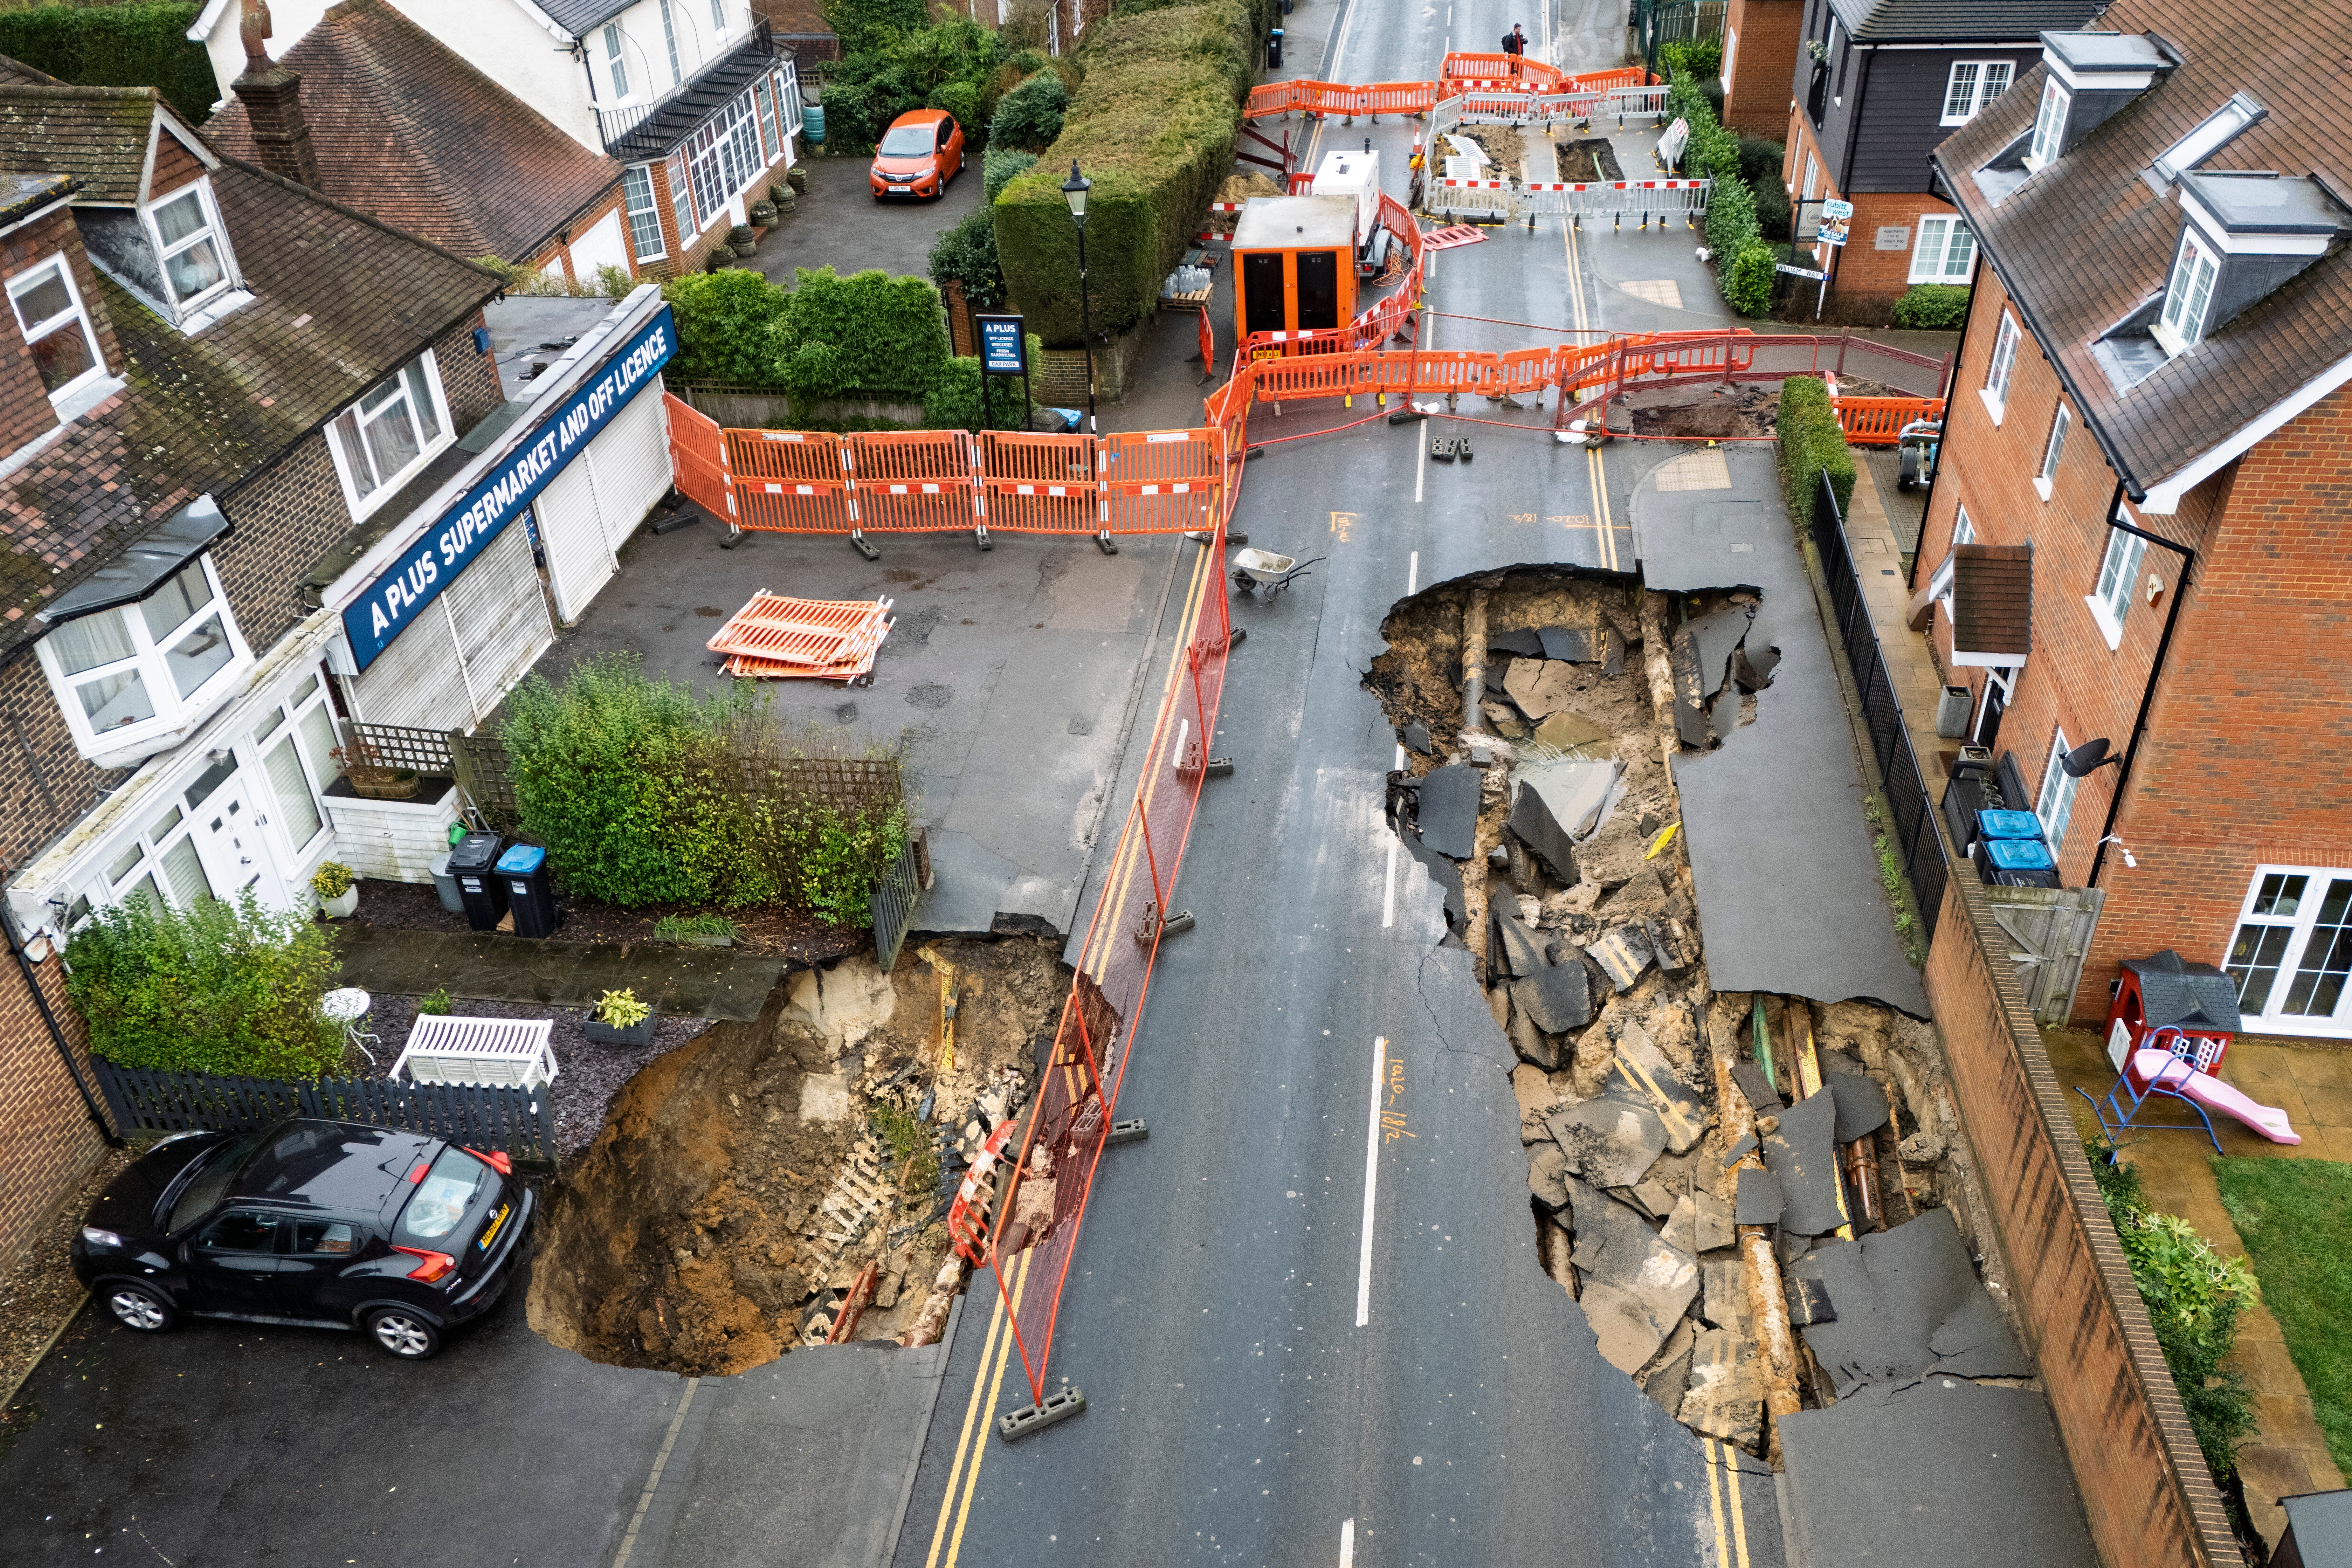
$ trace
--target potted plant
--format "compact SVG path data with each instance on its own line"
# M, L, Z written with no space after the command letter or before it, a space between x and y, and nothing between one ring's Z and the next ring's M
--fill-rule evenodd
M373 744L356 737L348 747L335 749L331 753L350 779L354 792L362 797L402 801L415 797L421 778L415 770L385 764Z
M633 988L624 988L602 993L584 1026L586 1038L593 1043L625 1046L643 1046L651 1043L657 1016L650 1006L635 998Z
M757 240L752 229L748 225L738 225L730 229L726 243L738 258L749 258L755 252Z
M730 947L739 940L739 931L733 923L719 916L706 914L688 917L666 916L656 921L655 940L688 945Z
M808 175L803 168L796 165L787 171L785 177L787 184L792 191L797 194L805 194L808 184Z
M777 220L777 208L774 203L765 200L751 204L748 214L751 225L755 227L762 228L772 227Z
M352 868L340 862L330 860L322 863L310 877L310 887L320 901L320 909L331 919L348 919L354 913L358 900L357 879Z

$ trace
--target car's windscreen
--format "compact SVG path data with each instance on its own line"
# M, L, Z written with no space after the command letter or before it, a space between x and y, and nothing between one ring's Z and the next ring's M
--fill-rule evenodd
M165 1232L175 1233L206 1215L225 1198L236 1176L263 1140L264 1134L256 1131L224 1142L198 1162L173 1201Z
M878 146L877 153L880 156L910 157L925 155L933 150L933 134L929 127L919 125L897 128L887 132Z
M404 1239L418 1242L446 1242L457 1229L470 1209L498 1184L496 1173L486 1163L453 1144L444 1150L420 1181L402 1214L398 1226Z

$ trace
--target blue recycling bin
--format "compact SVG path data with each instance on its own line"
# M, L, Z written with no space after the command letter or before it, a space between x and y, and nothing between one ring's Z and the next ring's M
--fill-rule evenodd
M529 938L552 937L562 920L553 898L544 847L518 844L508 848L496 862L496 873L514 919L515 935Z
M1982 841L1986 856L1997 870L2044 870L2052 868L2054 863L2045 844L2039 839L1999 838L1989 837Z
M1990 839L2040 839L2043 837L2041 820L2032 812L2012 810L1985 809L1977 813L1980 837Z

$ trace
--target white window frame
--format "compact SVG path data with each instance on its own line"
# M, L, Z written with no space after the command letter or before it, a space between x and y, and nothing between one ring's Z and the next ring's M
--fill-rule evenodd
M1736 55L1737 31L1727 26L1725 34L1725 44L1718 80L1727 95L1731 89Z
M2254 868L2221 964L2238 984L2247 1032L2342 1037L2352 1032L2352 983L2343 986L2334 1008L2326 1014L2284 1012L2284 1005L2307 961L2325 956L2310 950L2322 939L2318 921L2333 882L2352 878L2352 871L2341 867L2261 864ZM2250 928L2284 931L2271 984L2259 1007L2244 1007L2244 984L2236 949ZM2291 912L2256 911L2267 880L2305 878ZM2325 929L2332 938L2336 928Z
M1956 214L1921 214L1916 218L1914 244L1907 281L1914 283L1966 283L1975 265L1976 247L1972 232ZM1956 274L1950 268L1950 251L1954 234L1966 237L1966 259ZM1937 237L1931 251L1928 237L1932 231Z
M2070 749L2062 727L2055 732L2036 801L2035 815L2042 826L2044 837L2053 859L2061 849L2081 780L2066 773L2062 763Z
M2014 77L2013 62L2005 60L1957 60L1950 67L1939 124L1948 127L1968 123L1990 103L2007 90ZM1960 77L1963 71L1969 73L1965 86Z
M2162 310L2150 333L2169 356L2178 357L2201 341L2221 262L2213 247L2185 225L2182 240L2168 282Z
M2046 503L2051 500L2054 492L2054 475L2063 458L2063 453L2073 416L2062 397L2056 403L2039 471L2032 483L2042 500Z
M2148 542L2120 528L2110 527L2094 593L2084 600L2110 650L2118 649Z
M1955 521L1947 558L1956 557L1957 551L1961 545L1978 542L1978 532L1967 511L1965 502L1956 504ZM1948 624L1956 620L1953 614L1954 588L1948 582L1939 600Z
M394 370L328 423L327 444L353 521L361 521L394 499L404 483L457 439L434 353L428 348L418 358ZM352 465L364 460L373 475L373 459L365 453L346 451L350 440L342 423L347 416L356 421L364 404L388 383L401 381L404 396L414 398L414 387L407 383L412 368L421 366L432 404L436 433L422 442L416 457L394 473L375 476L374 487L362 495Z
M2042 96L2038 105L2029 149L2023 163L2030 172L2038 172L2058 157L2065 123L2071 106L2071 93L2053 77L2046 79Z
M626 103L632 96L628 74L624 53L625 37L620 24L616 21L608 23L602 28L608 78L614 90L615 103Z
M722 43L728 37L730 31L727 13L726 0L709 0L715 39Z
M684 148L692 184L698 233L706 231L726 212L736 197L758 184L768 165L761 150L756 122L757 110L749 87L723 105L688 141ZM744 137L750 138L748 153L743 144Z
M268 818L277 829L279 845L288 851L289 866L298 866L323 848L336 831L327 806L326 790L340 775L330 760L318 757L303 727L311 715L324 708L331 734L340 745L341 734L335 731L326 677L316 669L285 699L260 712L251 732L255 791L268 791ZM309 837L299 841L293 840L283 816L283 802L268 760L279 744L289 740L320 825ZM299 879L289 877L289 889Z
M672 69L674 89L683 85L683 76L671 0L658 0L659 13L663 28L668 61Z
M190 563L201 569L211 597L159 637L148 626L143 606L154 595L59 624L63 626L103 616L115 616L128 632L132 652L125 658L67 674L52 635L44 637L35 645L39 662L79 750L86 758L115 757L180 729L216 703L255 664L216 569L207 552ZM91 681L134 671L140 676L153 713L146 719L100 731L94 728L77 689ZM220 618L231 657L185 696L180 693L166 655L215 615ZM157 592L187 569L184 567L155 586Z
M154 247L166 297L173 300L184 318L222 294L240 286L233 252L207 178L200 180L158 197L142 209L140 216ZM180 297L170 275L170 258L204 243L211 239L223 273L216 281L189 297ZM160 214L163 208L194 195L205 221L202 228L181 241L167 245L161 229Z
M64 410L108 378L108 368L87 304L82 298L66 253L59 251L7 279L7 294L29 353L31 345L72 323L79 325L89 355L91 368L47 394L48 400L61 420L70 417ZM25 320L20 300L53 269L63 283L70 302L68 310L31 323Z
M628 227L633 258L641 264L664 259L667 253L654 188L651 164L635 164L624 169L624 217ZM641 222L651 229L652 249L644 248L644 235L639 226ZM643 206L638 205L638 194L634 184L643 184Z
M2022 333L2014 315L2004 308L2001 312L1992 352L1989 359L1985 384L1978 391L1996 426L2001 424Z
M1807 147L1804 174L1801 185L1801 200L1810 202L1815 197L1819 171L1819 165L1812 148Z

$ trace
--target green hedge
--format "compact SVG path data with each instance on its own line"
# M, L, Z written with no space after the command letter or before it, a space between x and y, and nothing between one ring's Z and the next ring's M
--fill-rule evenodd
M1112 16L1089 27L1080 58L1086 71L1058 136L1033 171L1007 184L994 204L999 258L1011 294L1049 345L1075 346L1080 335L1076 232L1060 187L1074 159L1092 183L1087 235L1092 325L1103 336L1121 332L1150 314L1161 279L1180 260L1218 185L1231 171L1242 103L1253 80L1255 47L1274 15L1273 0L1211 0L1199 4Z
M1006 184L1037 165L1038 158L1035 153L1013 147L998 146L992 141L983 157L983 193L985 205L992 207ZM991 256L994 253L992 236L990 245Z
M845 58L886 48L904 36L923 29L930 20L926 0L822 0L821 12L833 31L838 36Z
M829 267L813 270L799 268L782 318L770 331L777 378L801 400L924 394L949 358L950 345L939 290L927 279L867 269L842 279Z
M942 231L928 255L928 272L943 295L950 279L961 283L968 302L992 302L1003 295L992 216L984 208L972 211L952 227Z
M1894 307L1893 323L1895 327L1917 330L1959 330L1966 317L1971 291L1969 285L1947 284L1922 284L1911 286Z
M1784 500L1793 525L1810 532L1820 474L1828 473L1842 513L1849 507L1857 475L1853 456L1829 402L1826 387L1819 378L1795 375L1784 382L1777 415L1777 451Z
M345 1044L341 1027L322 1018L318 1005L338 963L324 929L305 915L263 910L247 889L233 903L207 899L184 910L163 909L143 894L103 910L70 940L66 951L68 994L89 1025L95 1054L127 1067L312 1081L339 1067Z
M176 112L196 125L205 121L221 92L206 49L185 36L201 10L192 3L100 6L47 5L0 13L0 53L75 85L131 87L153 86Z
M1760 318L1769 312L1775 280L1778 252L1762 239L1750 239L1735 254L1728 268L1722 273L1723 289L1727 302L1741 315Z
M999 100L988 131L991 149L1038 151L1049 147L1061 133L1070 100L1068 91L1056 72L1044 68L1028 77Z
M786 291L748 268L730 268L717 272L694 274L670 279L661 286L677 327L680 348L667 372L676 381L773 384L777 379L769 333L786 308Z

